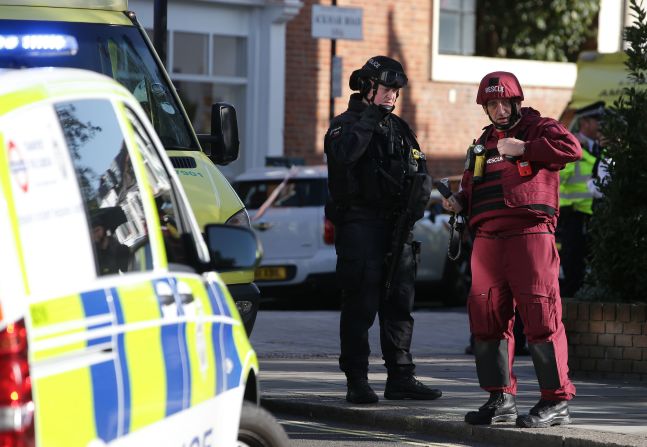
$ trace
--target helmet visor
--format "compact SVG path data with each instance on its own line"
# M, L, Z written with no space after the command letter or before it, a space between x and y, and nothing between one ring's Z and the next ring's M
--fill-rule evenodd
M407 85L408 80L405 74L401 72L397 71L386 70L381 72L377 80L379 83L388 87L401 88Z

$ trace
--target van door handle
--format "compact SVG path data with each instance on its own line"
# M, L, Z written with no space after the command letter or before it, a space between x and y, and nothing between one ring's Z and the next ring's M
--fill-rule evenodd
M181 293L180 296L182 305L190 304L190 303L194 302L194 297L192 293Z
M156 293L159 301L162 306L168 306L175 303L175 300L172 288L168 283L162 282L158 282L156 285Z
M159 295L159 300L162 306L167 306L173 304L175 304L175 301L173 296L172 294L170 295Z
M194 300L193 291L191 287L185 281L179 280L177 284L177 291L180 303L183 306L192 303Z

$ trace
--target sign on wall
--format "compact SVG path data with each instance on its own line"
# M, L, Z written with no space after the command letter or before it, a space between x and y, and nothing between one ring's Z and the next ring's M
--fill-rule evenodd
M350 40L363 40L362 32L363 10L360 8L346 8L331 6L312 5L312 37L317 38L343 39Z

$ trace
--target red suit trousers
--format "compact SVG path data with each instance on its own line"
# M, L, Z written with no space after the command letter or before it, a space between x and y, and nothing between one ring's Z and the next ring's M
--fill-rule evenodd
M474 243L471 262L472 274L472 286L468 302L468 311L471 330L475 337L475 352L477 371L481 387L488 391L501 391L516 395L517 381L513 372L514 352L514 340L513 331L515 307L519 309L539 383L542 398L549 400L570 400L575 394L575 388L568 376L568 352L566 335L562 320L562 311L558 280L559 260L551 224L541 224L516 232L497 233L477 232Z

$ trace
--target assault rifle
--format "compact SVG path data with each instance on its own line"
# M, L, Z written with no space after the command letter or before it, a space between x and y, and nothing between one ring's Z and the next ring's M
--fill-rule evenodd
M385 299L388 300L390 295L392 282L399 265L404 246L407 241L412 226L415 222L420 205L422 192L426 180L429 175L422 173L416 173L409 177L408 185L405 191L406 205L403 209L399 209L393 232L391 243L390 252L387 256L387 271L385 283Z

